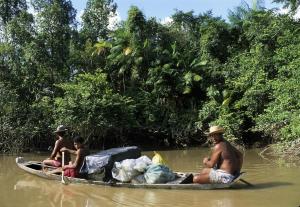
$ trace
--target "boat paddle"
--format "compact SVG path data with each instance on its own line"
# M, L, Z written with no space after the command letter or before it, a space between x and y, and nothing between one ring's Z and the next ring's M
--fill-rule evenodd
M244 183L249 186L254 186L254 185L245 180L241 178L238 180Z
M64 163L64 152L62 152L62 169L61 178L61 182L62 184L66 184L65 180L64 179L64 169L63 171Z

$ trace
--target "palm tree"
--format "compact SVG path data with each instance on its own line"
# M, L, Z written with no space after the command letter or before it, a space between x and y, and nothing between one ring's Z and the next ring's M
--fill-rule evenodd
M297 11L296 10L299 8L300 4L300 1L298 0L273 0L273 2L278 3L282 3L284 4L284 8L290 8L293 13Z
M264 5L265 4L264 0L252 0L252 9L247 2L243 1L242 1L240 6L236 7L233 11L229 9L229 13L228 18L230 22L234 25L238 25L239 22L247 18L249 14L253 11L257 11L266 9L265 8Z

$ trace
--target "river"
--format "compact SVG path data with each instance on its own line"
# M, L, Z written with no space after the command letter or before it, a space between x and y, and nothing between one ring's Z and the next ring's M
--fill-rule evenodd
M74 184L64 185L57 181L46 180L29 174L17 167L15 163L15 156L0 156L0 207L96 207L100 206L104 207L115 206L145 207L150 206L164 207L183 206L192 207L196 206L207 207L252 207L257 206L270 207L281 206L296 207L300 206L300 167L292 163L286 164L278 159L267 160L262 158L258 155L259 150L247 150L245 154L245 159L243 169L246 173L243 178L254 185L254 187L249 187L242 183L238 184L233 189L221 190L170 190L148 189L136 189L118 188L99 186L92 186L80 184ZM171 169L175 171L183 171L196 172L201 168L202 158L209 153L209 149L201 148L195 148L187 150L173 150L160 152ZM43 160L47 155L35 154L22 154L28 160ZM144 155L153 156L152 152L143 152Z

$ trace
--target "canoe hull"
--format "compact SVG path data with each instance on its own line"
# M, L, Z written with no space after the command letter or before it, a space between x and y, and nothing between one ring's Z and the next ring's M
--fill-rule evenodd
M228 184L182 184L171 182L173 183L157 184L135 184L131 183L113 182L106 182L102 181L90 180L78 178L64 177L67 183L77 183L95 185L104 186L119 187L134 188L166 189L182 189L201 190L222 189L226 188L230 188L235 182ZM18 167L27 172L36 176L50 180L54 180L61 181L61 175L57 174L52 174L43 172L42 167L40 162L32 161L26 161L22 158L16 158L16 163ZM180 174L185 174L183 173L177 173Z

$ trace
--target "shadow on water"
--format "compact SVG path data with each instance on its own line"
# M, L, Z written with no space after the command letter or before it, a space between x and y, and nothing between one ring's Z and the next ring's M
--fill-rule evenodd
M234 190L238 189L249 190L253 190L266 189L279 187L284 186L288 186L293 185L293 183L285 182L265 182L263 183L256 183L251 185L253 186L248 186L245 184L237 184L231 187L233 188L230 189Z

